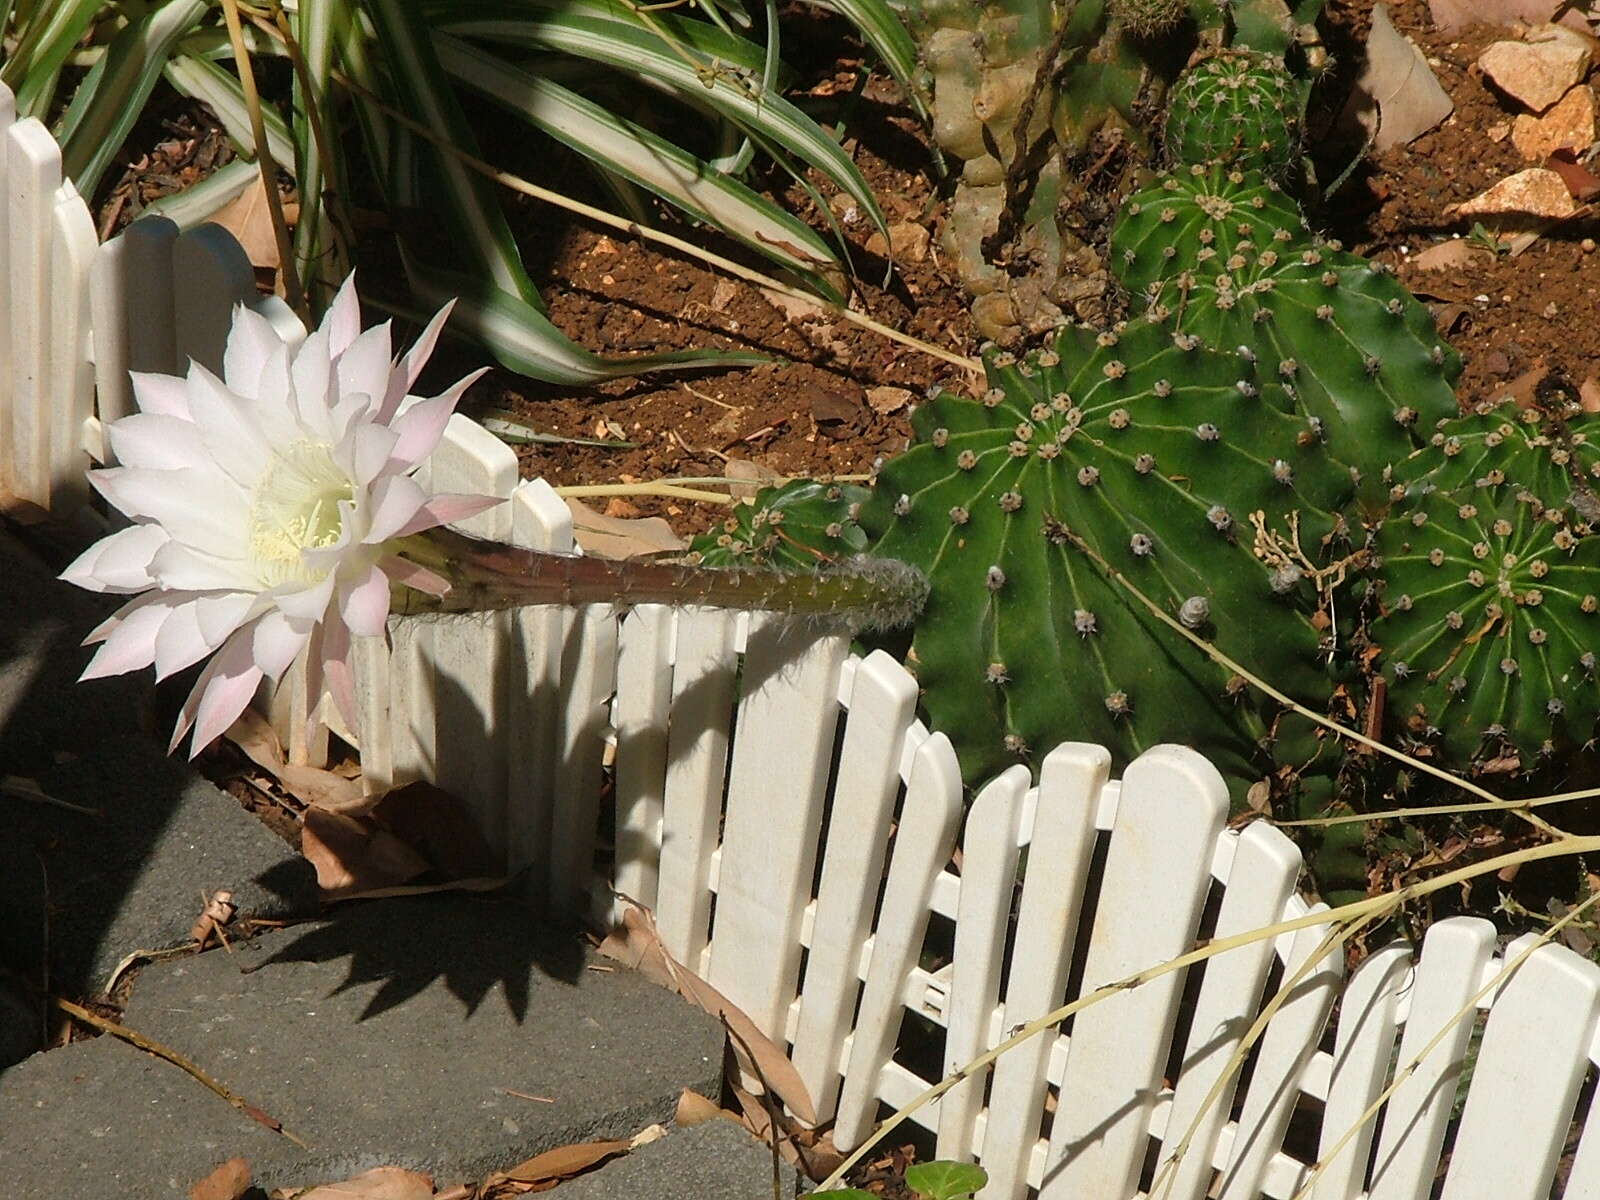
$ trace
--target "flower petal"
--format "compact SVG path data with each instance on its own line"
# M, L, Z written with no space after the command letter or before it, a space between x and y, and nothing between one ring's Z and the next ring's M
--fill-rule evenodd
M91 482L112 504L129 517L159 522L174 540L223 558L236 556L248 547L248 511L238 487L208 464L163 472L121 467L92 473Z
M261 616L252 625L252 652L254 660L263 670L266 676L276 682L309 641L313 626L311 622L291 619L280 611L272 611Z
M289 617L300 620L321 621L327 612L335 584L335 575L331 571L324 580L308 586L273 595L273 600L277 607Z
M239 396L252 400L261 399L264 376L275 350L284 345L283 339L271 322L242 303L233 309L232 322L224 353L223 377L228 387Z
M322 671L322 683L333 698L341 715L352 730L359 730L359 718L353 673L351 631L337 613L330 613L328 621L324 624L321 649Z
M60 574L62 580L91 591L106 593L134 593L154 587L157 582L151 571L151 561L169 541L167 533L158 525L141 524L119 531L94 543Z
M273 449L250 410L253 406L229 390L223 382L197 362L190 367L187 390L192 418L211 460L232 479L245 488L253 486L266 470L273 456Z
M189 420L189 413L185 381L179 376L133 371L130 375L135 400L141 412L162 414Z
M145 603L124 612L80 677L81 682L143 669L154 661L157 636L172 610L171 598L155 594Z
M397 475L381 478L372 488L370 494L370 521L364 540L367 544L378 545L398 535L400 529L409 523L427 499L427 494L417 482L408 476Z
M241 633L230 640L202 674L185 706L185 717L193 716L194 732L190 753L191 759L229 728L251 701L263 676L261 668L255 664L251 655L251 637L246 633Z
M201 630L194 597L175 605L156 636L153 659L158 682L203 659L215 649L216 645L207 642Z
M468 387L484 374L487 367L470 374L439 395L412 404L390 424L400 436L391 456L391 462L402 469L408 470L420 464L436 447L454 410Z
M112 422L107 426L106 431L112 453L119 464L130 467L161 470L176 469L206 460L207 453L198 428L189 420L164 414L140 412Z
M340 589L340 614L354 636L378 636L384 633L390 598L390 580L382 570L374 566L354 585L346 589Z
M340 462L350 473L357 487L365 489L379 476L388 462L398 438L397 433L385 426L372 423L362 423L352 430L341 447L345 461Z
M379 405L387 393L393 368L390 321L359 334L337 358L336 369L340 394L363 394L369 397L373 406Z
M174 591L258 591L261 585L259 574L248 559L219 557L175 542L169 542L156 553L151 562L151 572L161 588Z
M332 407L330 391L334 385L326 325L311 333L293 355L290 365L293 408L308 435L330 444L335 441L330 416Z
M232 592L198 597L195 602L197 621L202 637L210 646L219 646L251 618L259 600L255 593Z
M441 525L450 524L468 518L504 502L502 498L464 494L440 493L429 497L418 509L411 519L396 532L395 536L405 536Z
M390 378L388 389L375 419L382 423L390 423L410 389L415 383L432 352L454 306L455 300L450 300L435 314L411 348L403 357Z
M379 565L392 581L436 597L447 595L451 589L449 581L432 571L413 562L395 555L389 555L380 560Z
M330 357L337 357L346 351L361 333L360 305L355 286L355 273L353 269L346 277L339 290L326 311L319 331L327 335Z

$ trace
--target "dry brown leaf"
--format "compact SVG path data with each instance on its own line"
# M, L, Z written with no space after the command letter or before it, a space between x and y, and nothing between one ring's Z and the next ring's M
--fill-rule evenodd
M1559 176L1573 198L1586 203L1600 195L1600 179L1585 166L1568 150L1554 152L1547 160L1545 166Z
M202 912L190 930L189 937L203 949L213 936L221 937L220 929L230 924L237 912L237 906L232 903L232 891L218 890L211 895L205 904Z
M730 494L736 499L752 499L761 488L783 482L784 477L779 472L762 464L730 456L723 464L723 472L726 477L741 481L730 486Z
M1600 381L1593 376L1587 376L1582 383L1579 390L1580 404L1584 411L1592 413L1600 412Z
M433 1180L427 1175L394 1166L384 1166L369 1170L346 1181L320 1185L298 1195L296 1200L429 1200L434 1194Z
M463 800L427 781L417 781L392 789L373 800L367 816L423 856L430 868L452 879L470 879L503 875L505 867L503 857L495 852L485 839Z
M585 553L607 559L624 559L654 554L682 552L688 544L678 537L663 518L653 517L630 520L607 517L570 496L566 502L573 515L574 538Z
M690 1127L720 1118L743 1124L741 1118L736 1114L720 1107L717 1103L690 1089L685 1088L681 1092L674 1116L674 1123L681 1127Z
M631 902L624 912L622 926L612 932L599 947L599 952L643 972L646 976L680 993L688 1000L726 1022L735 1054L747 1075L763 1080L808 1126L816 1123L815 1108L806 1086L783 1049L757 1027L751 1018L713 987L668 955L649 911Z
M888 385L867 388L866 395L869 406L880 415L890 415L906 408L914 398L914 393L905 388Z
M612 1139L567 1145L544 1152L506 1170L489 1175L480 1186L480 1194L517 1194L531 1190L544 1190L632 1149L636 1139Z
M1373 136L1373 149L1380 151L1406 144L1438 125L1453 111L1453 104L1415 44L1395 29L1383 4L1376 4L1373 9L1372 22L1365 49L1365 64L1346 110L1346 119L1352 119Z
M370 798L363 796L360 778L352 779L331 771L287 762L279 739L266 718L247 708L225 734L258 766L273 776L291 794L307 805L334 811L357 811L367 806Z
M238 1200L252 1186L252 1172L247 1160L240 1156L224 1162L188 1189L189 1200Z
M232 201L209 219L228 230L240 243L253 267L276 271L281 264L264 181L259 176ZM292 225L298 216L298 206L290 203L284 205L285 220Z
M350 898L351 894L404 883L426 872L429 865L422 855L393 834L360 817L313 807L307 809L302 819L302 854L315 867L318 885L325 899Z
M1408 264L1422 270L1445 270L1466 267L1472 264L1475 259L1489 257L1489 252L1464 240L1450 239L1429 247L1411 258Z
M1549 372L1542 362L1492 390L1492 399L1497 403L1508 400L1512 401L1518 408L1529 408L1535 405L1537 388Z

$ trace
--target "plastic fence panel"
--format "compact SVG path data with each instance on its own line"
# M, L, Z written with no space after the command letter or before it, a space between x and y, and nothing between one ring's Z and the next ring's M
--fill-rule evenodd
M529 867L532 895L548 894L556 747L562 690L561 659L564 613L558 606L522 608L511 614L510 668L512 673L508 713L507 761L501 765L507 775L507 857L512 865ZM518 483L509 503L511 543L523 548L561 553L574 552L571 510L543 479Z
M609 730L609 704L615 686L618 645L618 614L609 606L592 605L564 615L564 635L560 671L564 690L552 802L550 901L555 910L587 917L592 884L606 735Z
M1050 752L1042 766L1029 852L1029 869L1024 880L1004 1004L1004 1028L1011 1029L1043 1015L1062 1004L1096 834L1095 823L1100 798L1109 777L1110 755L1102 746L1068 743ZM1046 1098L1046 1068L1059 1033L1049 1030L1003 1055L994 1068L989 1107L979 1149L991 1181L982 1194L986 1200L1004 1200L1021 1195L1030 1173Z
M98 244L90 212L69 180L58 188L52 215L50 275L51 284L49 381L44 393L49 399L51 419L48 441L47 493L50 507L57 512L80 506L89 500L85 430L94 414L94 375L91 361L89 279Z
M1495 928L1489 921L1472 918L1453 918L1435 924L1426 935L1410 993L1410 1006L1397 1056L1402 1067L1413 1062L1443 1029L1450 1032L1419 1061L1415 1071L1401 1082L1387 1104L1373 1171L1370 1200L1414 1200L1427 1195L1438 1163L1476 1013L1461 1011L1480 986L1494 948Z
M761 1028L782 1034L796 992L802 948L800 938L803 913L809 901L829 763L838 718L837 685L847 646L843 637L815 638L804 622L765 614L752 618L746 648L724 828L709 982L748 1014Z
M656 918L663 941L672 957L696 970L709 940L712 865L717 847L738 674L736 615L711 609L685 609L678 611L663 806L663 827Z
M16 121L14 94L4 84L0 84L0 437L9 439L12 416L12 382L13 373L11 340L5 331L10 328L12 317L12 298L6 281L10 278L10 248L11 222L5 186L10 158L10 132ZM5 456L0 456L0 490L7 488L10 472Z
M174 280L182 280L182 295L175 304L175 343L177 373L184 373L192 360L220 377L223 372L223 356L235 306L256 296L254 271L243 248L233 236L218 225L206 224L178 235L172 248Z
M943 1070L949 1075L990 1047L999 1003L1008 922L1018 869L1020 822L1030 782L1029 769L1018 764L978 791L966 820L950 989L946 999L947 1028ZM940 1098L937 1155L940 1159L970 1161L974 1156L977 1115L982 1106L984 1080L980 1077L963 1081Z
M9 291L9 311L0 337L9 337L9 394L0 388L0 435L8 444L8 453L0 459L0 491L47 510L50 504L49 393L50 330L47 324L51 308L49 276L53 209L62 180L60 149L42 123L31 117L12 122L0 137L7 143L3 177L9 249L5 276L0 282Z
M174 302L173 251L180 230L166 218L147 216L133 222L120 235L101 245L91 270L90 291L98 414L102 426L134 412L135 406L129 372L177 373L178 366Z
M1207 961L1162 1145L1160 1164L1173 1175L1161 1185L1173 1200L1202 1200L1211 1182L1216 1142L1228 1118L1238 1080L1237 1073L1226 1083L1208 1109L1204 1103L1253 1020L1274 955L1274 942L1262 939ZM1258 822L1237 835L1214 936L1225 939L1281 920L1302 866L1298 850L1279 830ZM1169 1167L1183 1146L1184 1153Z
M675 620L672 608L648 604L635 609L623 621L620 637L613 722L616 728L615 849L613 888L621 895L652 909L656 908L672 684L671 659ZM627 901L619 899L612 914L619 921Z
M1442 1200L1539 1200L1548 1195L1568 1134L1579 1090L1590 1067L1588 1053L1600 1011L1600 968L1554 944L1534 949L1500 988L1487 1019L1452 1152ZM1512 943L1505 952L1508 962L1532 945L1531 936Z
M894 1050L904 1016L905 980L916 963L928 926L934 881L953 850L963 804L960 768L947 736L933 733L915 753L877 922L835 1128L840 1143L858 1144L870 1130L877 1111L878 1081Z
M880 884L895 802L900 792L900 767L905 734L913 722L918 686L904 667L881 650L854 664L849 679L848 712L829 812L829 824L813 921L814 931L802 989L803 997L792 1056L822 1121L833 1116L838 1090L840 1057L857 999L861 955L868 936ZM940 862L929 873L930 882L944 864Z
M1132 762L1123 776L1118 809L1089 940L1083 983L1084 993L1169 959L1187 949L1194 937L1210 879L1211 848L1228 811L1227 790L1217 770L1193 751L1161 745ZM1149 1114L1155 1104L1184 976L1176 972L1084 1010L1074 1018L1060 1106L1053 1123L1042 1200L1091 1195L1132 1195L1145 1154ZM1156 889L1161 902L1151 904Z

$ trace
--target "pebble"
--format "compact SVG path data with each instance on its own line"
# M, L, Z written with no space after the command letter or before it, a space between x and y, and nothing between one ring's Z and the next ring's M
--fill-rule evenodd
M1587 73L1590 61L1588 48L1579 35L1553 26L1545 26L1529 32L1527 41L1502 41L1491 44L1479 57L1478 65L1495 85L1534 112L1543 112L1552 106L1571 88L1582 81Z
M1558 219L1570 216L1577 208L1577 204L1558 173L1544 168L1530 168L1503 179L1485 191L1460 205L1456 212L1462 217L1523 217Z
M1571 88L1548 112L1541 116L1519 114L1512 124L1511 137L1513 144L1526 161L1543 161L1556 149L1569 148L1580 153L1587 150L1596 140L1596 105L1594 91L1588 85Z

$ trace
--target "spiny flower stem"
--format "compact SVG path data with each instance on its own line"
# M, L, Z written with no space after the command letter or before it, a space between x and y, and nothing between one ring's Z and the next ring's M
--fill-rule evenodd
M439 528L403 540L396 549L400 556L449 580L451 591L437 598L406 589L394 598L392 612L405 615L498 611L534 605L659 604L780 612L836 618L850 630L895 628L913 621L925 602L929 584L919 571L895 560L864 557L843 561L816 573L750 569L716 569L679 562L617 560L525 550Z

